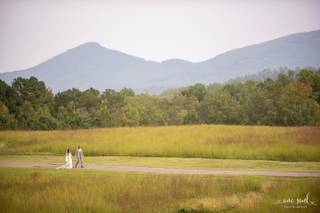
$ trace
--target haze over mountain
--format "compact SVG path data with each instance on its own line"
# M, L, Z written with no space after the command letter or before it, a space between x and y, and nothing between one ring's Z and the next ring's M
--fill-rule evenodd
M132 88L138 92L143 92L158 93L168 87L178 87L193 84L198 82L203 83L223 82L235 77L240 76L257 73L265 69L276 69L282 67L287 67L293 69L300 67L320 67L320 30L310 32L294 34L259 44L249 46L229 51L207 60L195 63L179 59L172 59L161 62L149 61L114 50L108 49L94 42L89 42L69 50L29 69L4 73L0 73L0 78L10 84L15 77L27 77L34 76L43 81L55 92L73 88L86 89L92 87L101 90L108 88L119 89L126 87Z

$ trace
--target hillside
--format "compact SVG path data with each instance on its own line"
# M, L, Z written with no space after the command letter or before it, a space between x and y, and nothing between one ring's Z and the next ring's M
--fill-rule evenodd
M44 81L55 92L64 90L75 87L82 89L86 89L92 87L102 90L107 88L118 89L125 87L129 87L139 92L158 93L169 87L179 87L193 84L198 82L202 83L223 82L236 77L258 73L265 69L277 69L281 67L286 67L290 69L294 69L298 67L320 67L320 30L315 31L290 35L266 42L237 49L224 53L205 61L194 63L188 61L177 59L172 59L161 62L149 61L114 50L106 48L94 42L89 42L69 50L54 57L40 64L25 70L4 73L0 73L0 79L5 80L8 84L15 78L20 76L25 77L34 76Z

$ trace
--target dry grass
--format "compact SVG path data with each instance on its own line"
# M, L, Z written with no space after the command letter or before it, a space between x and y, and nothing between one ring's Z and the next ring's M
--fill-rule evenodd
M96 156L114 155L127 156L182 157L191 157L225 159L254 159L269 160L292 161L320 161L320 127L278 127L256 126L201 125L192 125L190 126L150 127L124 128L114 128L79 130L55 131L4 131L0 132L0 154L33 154L40 153L63 154L67 148L74 150L79 144L85 149L87 155Z
M320 178L280 178L245 176L209 176L159 175L88 171L78 170L72 171L29 169L6 169L0 168L0 209L4 212L128 212L177 212L183 209L192 209L196 212L207 210L207 212L227 211L234 212L285 212L289 210L280 205L276 204L276 200L289 198L304 197L309 191L311 195L310 199L319 203L320 199ZM319 206L307 206L307 212L319 212Z
M216 197L209 197L197 199L192 199L180 205L183 206L187 206L192 209L213 209L217 210L228 209L236 209L245 211L247 209L254 209L255 205L259 204L263 198L263 194L258 192L254 192L238 193L232 194L232 195Z

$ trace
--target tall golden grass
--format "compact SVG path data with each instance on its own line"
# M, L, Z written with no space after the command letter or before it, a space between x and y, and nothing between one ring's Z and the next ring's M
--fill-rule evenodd
M99 212L148 212L199 212L286 212L294 210L295 204L290 210L281 204L277 204L277 200L303 198L310 192L309 201L319 202L320 196L320 185L319 178L280 178L245 176L204 176L162 175L117 173L93 171L66 171L26 169L8 169L0 168L0 211L8 213L13 212ZM308 212L319 212L319 206L308 205L303 209ZM306 206L302 204L298 206Z
M0 154L64 154L66 149L70 148L73 152L79 144L84 150L86 155L95 156L115 155L126 156L149 156L172 157L193 157L227 159L253 159L289 161L320 161L320 127L281 127L259 126L240 126L218 125L192 125L188 126L173 126L157 127L113 128L78 130L54 131L0 131Z

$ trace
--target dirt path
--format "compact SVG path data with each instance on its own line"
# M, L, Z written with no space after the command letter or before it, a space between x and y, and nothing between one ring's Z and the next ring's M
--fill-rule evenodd
M126 166L118 166L96 165L88 165L83 169L90 170L101 170L116 171L139 172L151 173L166 174L187 174L218 175L252 175L265 176L288 177L320 177L320 172L286 172L264 171L237 170L218 170L186 169L182 169L160 168L144 167ZM16 167L39 168L56 168L62 164L54 163L42 163L20 162L0 162L0 167Z

